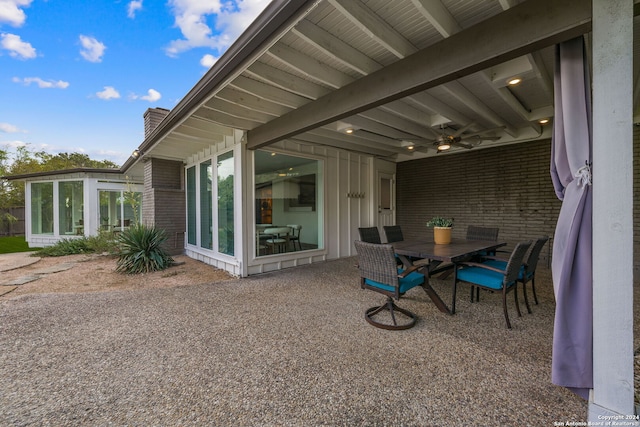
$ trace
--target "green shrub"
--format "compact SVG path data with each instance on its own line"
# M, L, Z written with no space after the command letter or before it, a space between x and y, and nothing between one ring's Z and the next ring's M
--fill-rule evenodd
M37 256L44 257L53 257L77 254L89 253L94 252L89 245L86 238L79 238L75 239L65 239L61 240L52 246L46 247L38 251Z
M116 271L131 274L135 274L161 270L168 268L173 264L173 260L160 245L167 240L167 236L164 230L139 224L131 227L121 233L118 238L121 248L117 265Z
M95 236L65 239L59 241L55 245L43 248L37 252L37 256L48 257L53 257L78 254L93 253L108 253L112 255L119 253L119 244L116 238L110 233L101 233Z

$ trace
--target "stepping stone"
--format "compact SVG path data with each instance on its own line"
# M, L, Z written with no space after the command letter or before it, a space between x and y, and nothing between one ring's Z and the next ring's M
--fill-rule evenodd
M8 281L1 283L0 282L0 286L17 286L25 284L39 279L42 276L36 275L34 276L24 276L8 280Z
M71 262L67 263L63 263L55 265L53 265L49 267L34 271L33 274L40 275L55 273L68 270L68 269L72 268L75 264L75 262Z

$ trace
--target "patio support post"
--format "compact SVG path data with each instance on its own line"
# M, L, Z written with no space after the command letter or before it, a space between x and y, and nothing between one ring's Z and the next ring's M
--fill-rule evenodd
M593 81L593 326L593 375L594 383L589 402L589 421L601 422L603 415L630 415L634 414L633 335L633 164L632 120L633 20L633 0L593 0L593 41L592 45Z

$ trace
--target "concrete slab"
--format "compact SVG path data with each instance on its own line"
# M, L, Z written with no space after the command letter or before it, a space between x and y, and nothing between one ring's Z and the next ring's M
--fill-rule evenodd
M37 280L43 276L37 275L30 275L28 276L23 276L8 280L8 281L1 283L0 282L0 286L17 286Z
M65 271L73 267L76 263L74 262L68 262L50 266L39 270L33 271L32 274L39 275L49 274L58 272Z

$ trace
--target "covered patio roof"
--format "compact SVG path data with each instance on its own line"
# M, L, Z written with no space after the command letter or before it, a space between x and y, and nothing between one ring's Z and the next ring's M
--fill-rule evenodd
M583 0L485 1L372 0L363 2L345 0L275 0L143 142L138 151L154 157L178 160L222 140L234 129L247 131L247 146L252 150L285 139L361 152L397 162L435 155L439 141L455 138L452 152L550 137L550 126L541 126L539 119L553 119L553 45L591 31L591 3ZM123 165L125 170L141 159L131 158ZM522 81L512 86L507 83L514 76Z

